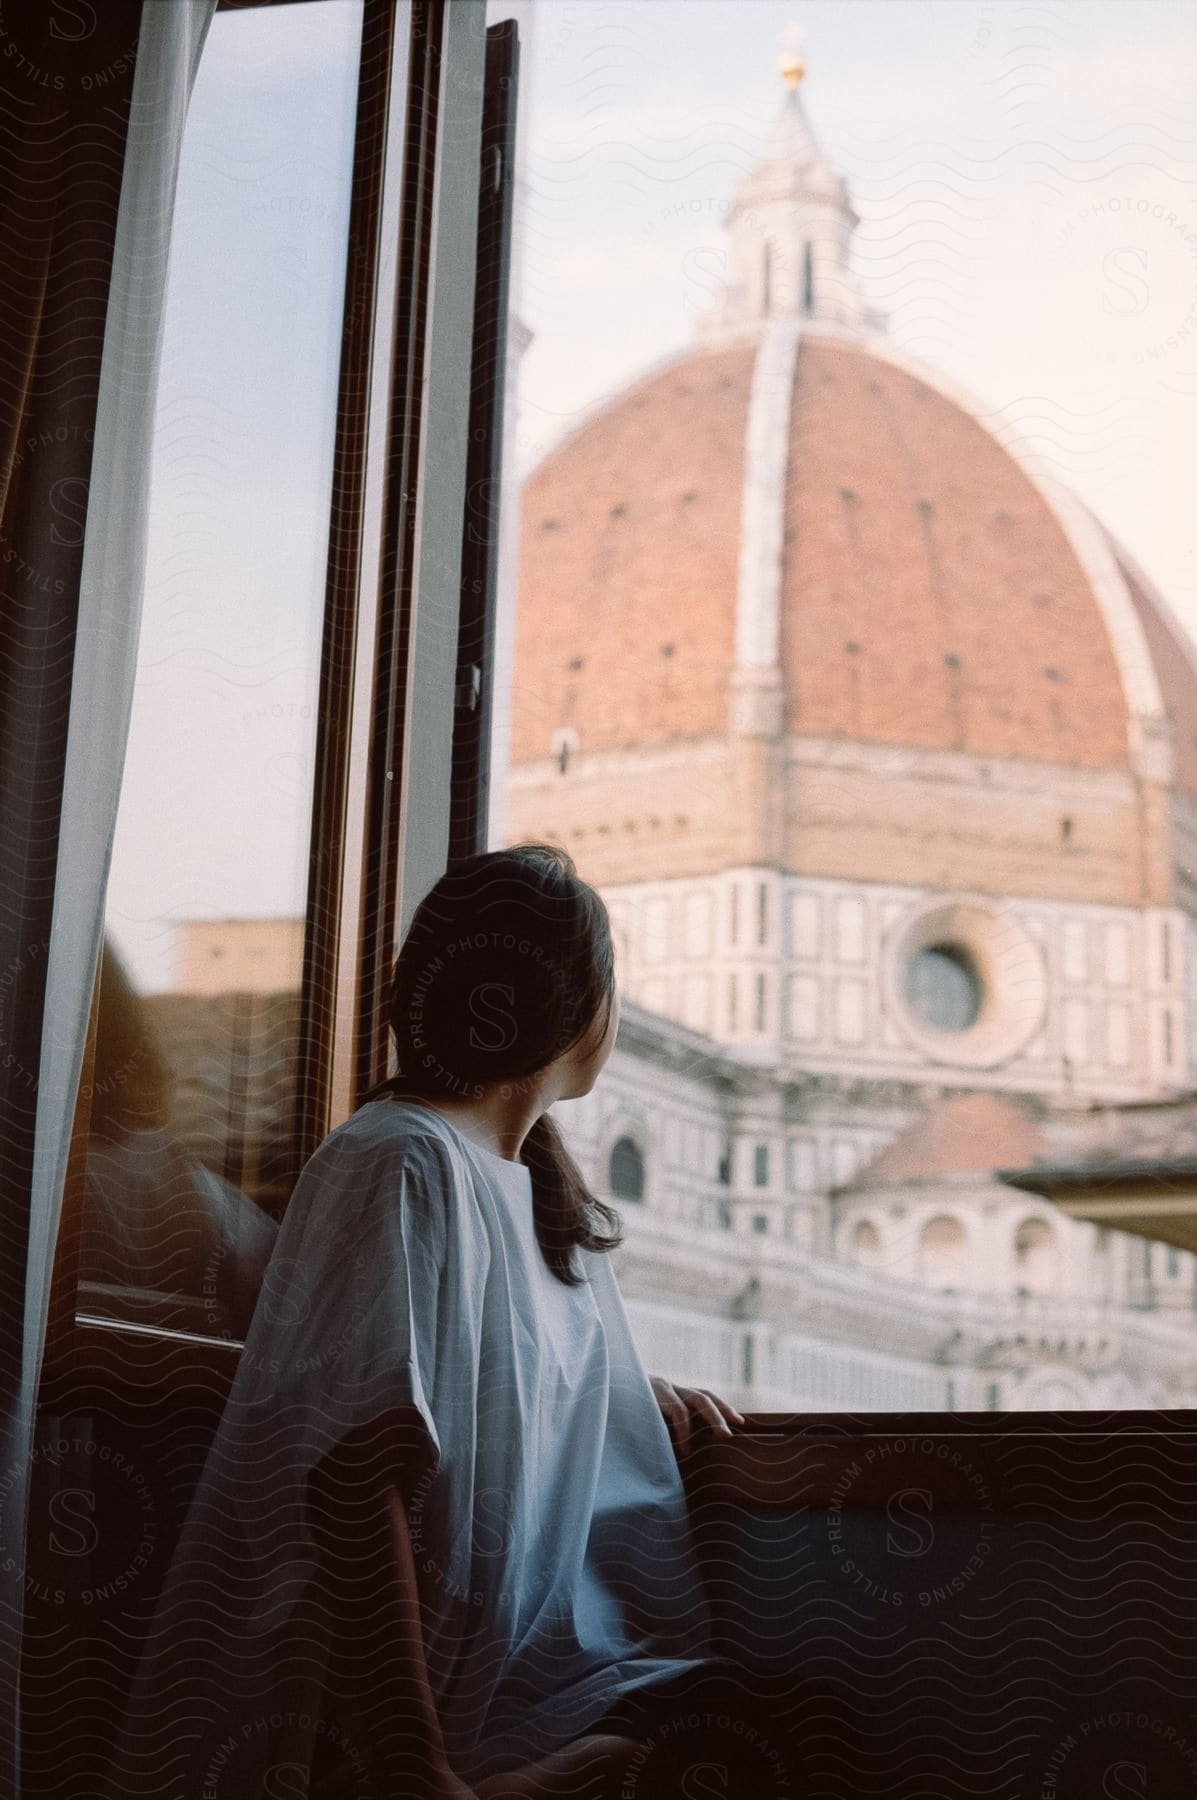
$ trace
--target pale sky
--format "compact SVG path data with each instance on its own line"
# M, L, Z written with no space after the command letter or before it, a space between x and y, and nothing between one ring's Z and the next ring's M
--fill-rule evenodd
M803 101L824 152L846 177L859 215L854 260L869 302L890 316L889 339L963 385L1002 440L1035 450L1122 539L1197 634L1197 533L1191 496L1197 459L1197 6L1189 0L534 0L490 9L520 12L528 41L521 94L525 171L515 304L535 335L522 369L516 430L521 468L651 361L692 341L696 313L710 305L721 215L782 98L776 63L786 29L797 26L808 68ZM158 419L150 554L137 699L109 895L109 924L141 987L173 985L175 924L188 917L295 915L303 909L327 502L359 0L217 15L203 56L181 171Z

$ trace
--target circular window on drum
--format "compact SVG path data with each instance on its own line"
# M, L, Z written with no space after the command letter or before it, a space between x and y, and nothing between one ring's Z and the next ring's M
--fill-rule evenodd
M995 1066L1018 1055L1043 1027L1047 996L1046 963L1036 935L1013 910L984 898L961 898L926 904L892 929L882 963L886 1011L910 1042L932 1062L978 1068Z
M915 951L908 964L906 996L914 1014L932 1029L953 1032L965 1031L974 1025L981 1012L984 995L981 976L973 957L964 945L941 942L928 945Z

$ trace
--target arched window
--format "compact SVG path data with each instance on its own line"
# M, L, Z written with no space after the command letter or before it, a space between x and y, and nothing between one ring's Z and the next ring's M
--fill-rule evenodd
M871 1221L859 1221L854 1228L851 1237L851 1247L853 1258L862 1265L873 1266L879 1263L881 1254L881 1239L877 1228Z
M1019 1285L1036 1292L1046 1292L1055 1287L1057 1258L1056 1235L1049 1223L1039 1218L1027 1218L1016 1227L1014 1242L1015 1263Z
M951 1285L959 1280L963 1272L966 1240L964 1229L958 1220L945 1214L931 1219L921 1229L919 1241L921 1275L927 1280L942 1285Z
M644 1198L644 1162L642 1153L638 1145L631 1137L621 1136L614 1144L610 1152L608 1182L611 1193L617 1198L629 1201L641 1202Z
M805 242L803 246L803 310L808 315L813 311L814 289L813 262L812 248L810 242Z

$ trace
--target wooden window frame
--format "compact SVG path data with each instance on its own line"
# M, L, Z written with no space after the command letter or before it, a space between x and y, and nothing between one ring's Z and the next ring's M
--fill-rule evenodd
M485 740L454 745L460 564L474 350L473 261L477 248L478 168L487 41L484 5L439 0L364 0L343 303L299 1019L294 1172L386 1069L385 988L402 924L448 858L451 792L466 780L485 792ZM95 998L77 1105L50 1299L40 1402L59 1407L83 1388L109 1392L143 1381L165 1392L225 1389L241 1344L155 1325L147 1296L135 1301L130 1320L105 1318L78 1288L89 1088L96 1016ZM247 4L311 4L317 0L246 0ZM241 0L221 0L218 10L242 10ZM466 751L483 764L462 771Z

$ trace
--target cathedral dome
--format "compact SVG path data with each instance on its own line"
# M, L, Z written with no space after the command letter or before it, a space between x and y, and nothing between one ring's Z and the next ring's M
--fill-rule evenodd
M1197 796L1197 662L1158 593L1084 506L1020 449L995 413L888 343L884 318L864 301L850 256L857 219L844 180L819 149L798 91L806 67L793 55L783 64L789 91L726 212L727 274L720 305L699 316L699 346L662 363L596 409L527 479L523 502L511 757L519 765L741 734L875 748L890 756L938 754L1124 777Z
M1077 503L1045 486L937 379L875 342L817 323L794 326L791 358L769 357L771 328L676 359L597 412L535 471L525 487L512 753L517 763L547 757L563 728L583 753L725 732L736 665L776 670L781 730L805 736L1098 769L1133 768L1145 729L1167 704L1177 735L1177 776L1197 793L1197 677L1177 631L1124 557Z
M727 250L719 303L700 317L699 343L659 363L597 406L528 476L523 494L506 805L511 833L541 832L569 844L589 879L608 889L767 868L809 882L866 884L877 903L876 942L898 930L885 909L950 892L959 904L943 928L969 929L976 964L1038 966L1043 920L1028 916L1016 943L1002 939L1008 901L1143 909L1197 904L1191 844L1197 831L1197 659L1159 592L1092 513L1019 440L1017 429L938 370L895 347L856 279L850 245L858 219L843 181L818 149L795 84L724 216ZM1046 963L1036 976L989 981L1021 1004L952 1039L954 1060L991 1062L1031 1031L1030 992L1046 1005Z

